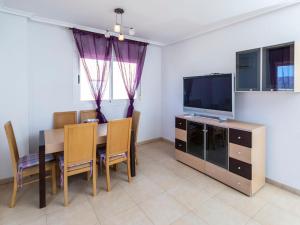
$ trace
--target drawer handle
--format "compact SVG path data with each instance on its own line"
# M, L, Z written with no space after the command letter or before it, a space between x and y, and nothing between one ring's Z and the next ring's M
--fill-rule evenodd
M242 168L239 166L238 169L239 170Z
M240 155L241 153L239 150L238 154Z
M240 187L241 183L240 182L237 183Z
M180 144L178 144L178 147L182 147L182 145Z
M180 123L179 121L178 125L182 125L181 121Z
M236 137L240 140L241 138L241 136Z

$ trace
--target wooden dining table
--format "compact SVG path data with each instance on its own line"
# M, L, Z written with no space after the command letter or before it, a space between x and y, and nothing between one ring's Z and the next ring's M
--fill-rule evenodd
M46 182L45 159L45 155L48 154L62 152L64 151L64 128L60 129L41 130L39 133L39 207L42 208L46 207ZM130 157L131 176L134 177L135 175L135 152L134 135L134 131L132 130L131 134ZM107 124L98 124L98 133L97 144L105 144L106 142L107 128Z

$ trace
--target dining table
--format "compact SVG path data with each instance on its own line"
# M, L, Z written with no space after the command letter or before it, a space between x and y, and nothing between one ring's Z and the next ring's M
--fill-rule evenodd
M39 208L43 208L46 207L46 182L45 159L45 155L50 154L62 152L64 151L64 130L63 128L57 129L41 130L39 133ZM130 154L130 160L131 176L134 177L135 175L135 147L134 132L132 129L131 133ZM105 144L106 142L107 128L107 124L98 124L98 133L97 144Z

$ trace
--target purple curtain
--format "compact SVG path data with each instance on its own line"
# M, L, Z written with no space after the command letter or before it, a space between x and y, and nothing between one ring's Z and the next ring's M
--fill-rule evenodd
M72 29L81 60L88 78L91 90L95 101L97 114L97 118L99 121L99 123L106 123L107 121L104 115L101 111L101 103L102 99L107 83L109 76L110 65L112 56L112 40L109 38L105 38L104 34L99 34L80 30L76 29Z
M129 106L127 112L127 117L131 117L133 113L134 107L133 105L135 93L140 84L143 67L148 43L139 42L130 40L119 41L117 37L112 37L115 55L122 75L122 76L125 87L128 95L129 101Z

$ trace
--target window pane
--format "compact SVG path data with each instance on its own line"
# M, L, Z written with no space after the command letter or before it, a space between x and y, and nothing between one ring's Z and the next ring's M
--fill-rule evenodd
M125 86L123 80L121 72L119 67L118 62L113 62L113 99L128 99L128 97ZM125 65L126 72L128 72L134 76L131 77L134 77L136 72L136 64L134 63L124 63ZM136 98L136 95L135 96Z
M80 100L83 101L88 100L92 100L94 99L91 91L90 84L88 79L83 65L81 59L80 62ZM97 85L97 66L94 59L86 59L86 63L90 72L91 77L94 85ZM104 93L103 100L108 100L109 98L110 87L109 82L109 78L107 77L108 80L106 88ZM104 61L102 60L98 60L98 62L100 70L104 67L103 66Z

